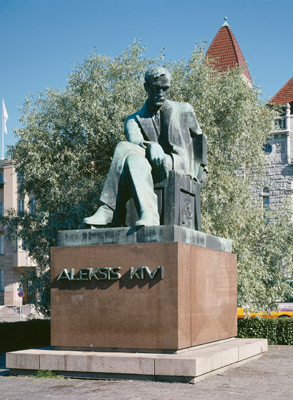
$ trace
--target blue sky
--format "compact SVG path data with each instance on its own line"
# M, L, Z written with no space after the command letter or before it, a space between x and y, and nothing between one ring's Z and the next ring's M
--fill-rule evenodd
M7 123L8 133L5 137L5 145L15 143L13 129L20 127L17 107L23 104L26 96L43 91L48 87L63 88L67 85L67 77L76 63L80 62L96 48L99 53L111 56L116 56L135 39L141 39L142 43L147 49L147 56L159 56L161 46L165 48L166 59L178 60L184 57L188 59L196 42L207 41L208 47L227 16L229 24L247 61L252 78L263 89L265 99L271 98L292 76L293 53L291 49L291 31L293 12L293 0L259 0L150 0L146 1L120 0L0 0L0 26L1 48L0 77L0 98L4 98L9 118Z

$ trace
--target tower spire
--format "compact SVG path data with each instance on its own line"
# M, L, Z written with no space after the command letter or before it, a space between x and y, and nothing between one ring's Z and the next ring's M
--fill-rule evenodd
M219 30L217 34L213 40L206 54L206 57L210 58L215 68L221 72L238 66L243 69L243 73L247 80L251 82L251 77L245 60L241 50L229 26L227 21L227 17L225 17L225 21Z
M228 26L229 28L229 25L227 21L229 19L226 17L224 17L225 22L223 23L222 27Z

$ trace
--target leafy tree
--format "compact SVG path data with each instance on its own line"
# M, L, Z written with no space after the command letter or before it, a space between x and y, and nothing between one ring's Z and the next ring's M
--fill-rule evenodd
M125 118L143 105L146 96L143 87L143 75L148 66L159 63L159 59L144 58L144 48L138 43L134 43L115 59L93 53L81 64L76 66L68 80L68 85L64 91L50 89L36 98L25 99L20 119L24 127L15 131L19 141L8 151L23 179L19 189L22 194L33 193L36 199L36 213L19 216L12 210L2 220L12 240L16 231L22 239L30 255L38 264L37 277L24 277L25 283L31 282L31 289L39 288L38 309L45 313L49 312L49 284L50 248L56 244L58 230L77 229L86 215L91 215L96 208L102 184L109 167L116 143L124 138L123 128ZM265 166L265 156L261 148L270 134L274 113L261 101L258 88L252 88L244 81L241 71L235 69L223 74L217 73L204 58L204 50L202 46L195 49L189 61L169 62L167 66L172 73L173 78L170 99L192 103L202 128L208 137L208 151L209 173L207 184L202 193L203 231L232 239L234 252L238 254L238 290L239 302L262 308L272 305L277 298L282 298L290 290L284 279L284 268L292 267L292 226L285 217L274 217L279 222L268 224L263 216L262 204L250 192L251 185L255 185Z

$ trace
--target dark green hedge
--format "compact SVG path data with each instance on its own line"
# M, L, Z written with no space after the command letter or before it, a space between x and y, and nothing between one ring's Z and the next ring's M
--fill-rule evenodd
M19 322L4 322L0 323L0 352L4 352L9 351L50 346L50 321L46 320L31 320L33 321ZM288 345L293 345L293 318L265 319L252 318L248 319L238 319L238 338L267 338L269 344Z
M238 338L267 338L270 345L293 345L293 318L265 319L267 318L251 318L247 319L238 319Z
M32 321L16 322L0 322L0 352L12 351L17 350L32 348L45 347L50 346L50 321L46 320L30 320Z

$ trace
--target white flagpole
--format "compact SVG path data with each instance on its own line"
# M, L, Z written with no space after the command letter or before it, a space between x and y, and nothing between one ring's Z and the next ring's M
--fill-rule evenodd
M4 99L2 99L2 160L4 160L4 134L6 134L8 133L7 129L6 122L8 119L8 114L5 106Z
M2 99L2 155L1 159L4 160L4 99Z

